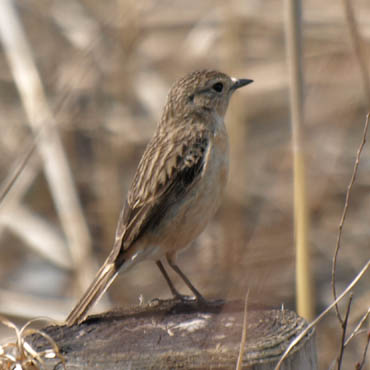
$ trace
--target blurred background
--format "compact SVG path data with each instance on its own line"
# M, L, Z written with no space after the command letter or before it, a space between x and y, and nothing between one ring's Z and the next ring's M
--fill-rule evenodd
M14 2L19 24L23 27L29 51L20 48L10 17L5 27L14 39L8 46L0 45L0 177L3 187L26 157L27 164L0 206L0 312L20 324L31 318L43 315L63 320L111 249L118 216L139 159L155 128L169 88L176 79L193 70L207 68L217 69L236 77L254 79L254 83L234 95L226 119L231 144L231 172L225 200L215 218L198 240L177 258L179 265L205 297L243 299L248 288L250 304L260 307L295 307L295 290L292 159L288 69L286 56L284 2L280 0L185 1L175 0L27 0ZM369 105L365 83L350 36L344 2L306 0L303 9L303 43L305 124L304 141L310 223L309 242L312 252L317 315L331 302L331 264L347 187L351 176ZM365 146L344 229L337 271L337 288L340 293L370 257L370 148ZM144 262L116 280L98 310L149 301L171 295L155 263ZM320 368L327 368L338 353L341 331L333 312L317 328ZM370 42L370 3L364 0L351 1L361 39L361 52L368 55ZM353 328L368 309L370 300L368 273L355 289L349 328ZM367 335L361 334L349 345L345 353L343 369L352 369L361 358ZM11 47L21 56L30 51L40 81L25 81L34 73L28 64L26 78L12 64ZM185 286L173 275L180 291L187 293ZM0 330L0 340L10 333Z

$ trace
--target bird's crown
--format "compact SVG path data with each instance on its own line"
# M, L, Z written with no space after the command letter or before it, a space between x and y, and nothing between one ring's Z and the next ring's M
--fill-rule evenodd
M238 88L252 82L252 80L232 78L221 72L213 70L202 70L193 72L179 79L171 88L168 95L164 113L165 116L180 116L184 116L193 113L216 113L223 118L226 111L231 94Z

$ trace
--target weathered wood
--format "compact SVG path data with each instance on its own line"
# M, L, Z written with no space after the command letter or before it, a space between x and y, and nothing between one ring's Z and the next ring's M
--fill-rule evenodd
M199 306L193 303L184 304L174 300L158 302L148 306L141 306L125 311L107 313L90 317L82 324L70 327L64 326L52 326L44 329L57 343L66 360L67 369L231 369L235 369L238 356L243 323L243 302L219 303L207 306ZM281 355L289 343L306 325L304 320L291 311L285 310L248 310L247 336L243 361L243 369L264 370L273 369ZM308 370L317 369L313 330L311 331L285 361L282 370L293 369ZM33 336L32 345L38 348L45 346L45 340L39 336ZM49 361L47 368L53 369L56 361Z

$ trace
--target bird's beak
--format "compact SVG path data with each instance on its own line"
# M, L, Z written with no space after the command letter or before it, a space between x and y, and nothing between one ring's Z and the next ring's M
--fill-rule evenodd
M231 85L231 90L233 91L239 88L247 85L253 82L253 80L249 79L241 79L231 78L233 82L232 87Z

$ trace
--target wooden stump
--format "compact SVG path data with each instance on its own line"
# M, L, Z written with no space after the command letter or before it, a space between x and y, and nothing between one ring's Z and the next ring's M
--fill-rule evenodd
M239 301L202 306L170 300L147 306L141 306L125 311L107 313L90 317L81 324L70 327L64 326L50 326L43 331L54 339L65 358L67 369L216 369L235 369L239 352L243 325L244 303ZM269 310L257 311L249 310L247 322L247 335L243 360L243 369L264 370L273 368L291 340L306 326L306 322L292 311L284 310ZM292 352L283 364L282 369L317 370L317 365L313 329ZM44 349L47 343L41 336L35 335L31 338L31 344L39 350ZM53 369L56 364L55 360L48 360L47 368Z

